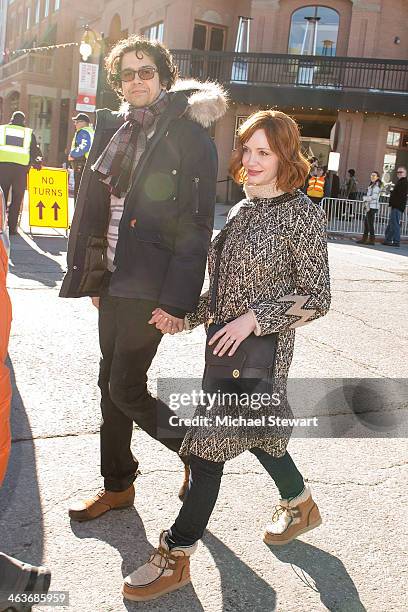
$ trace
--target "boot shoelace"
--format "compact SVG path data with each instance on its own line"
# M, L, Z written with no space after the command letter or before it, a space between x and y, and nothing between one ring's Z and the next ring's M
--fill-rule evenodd
M161 547L154 550L149 559L149 563L150 563L160 569L165 570L167 569L174 570L176 566L176 558L171 554L171 550L167 550ZM174 561L171 565L170 561ZM161 564L164 560L164 565ZM158 563L154 562L158 560Z
M298 515L298 511L296 507L292 508L287 505L281 503L276 505L272 517L272 522L278 522L279 519L284 512L287 512L292 519L296 517Z
M97 501L101 498L103 497L103 496L106 492L104 488L101 488L92 499L92 501Z

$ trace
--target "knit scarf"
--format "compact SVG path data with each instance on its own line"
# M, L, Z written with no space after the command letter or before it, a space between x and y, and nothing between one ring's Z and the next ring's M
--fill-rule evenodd
M120 198L125 196L130 187L130 183L133 172L147 144L149 132L156 122L159 116L167 107L169 103L169 94L163 89L156 101L147 107L137 108L130 105L124 116L126 122L119 128L97 160L92 166L92 170L98 173L101 177L101 181L107 184L112 194Z

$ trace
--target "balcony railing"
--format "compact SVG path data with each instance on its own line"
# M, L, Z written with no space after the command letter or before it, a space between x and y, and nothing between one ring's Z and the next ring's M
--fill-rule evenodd
M348 91L382 92L404 94L408 94L408 61L339 57L223 52L209 52L190 50L173 50L173 57L180 70L181 76L185 78L214 79L227 84L236 85L246 85L324 89Z
M10 77L13 77L22 72L44 75L51 74L53 70L53 59L52 55L49 55L37 53L27 53L7 63L0 66L0 81Z

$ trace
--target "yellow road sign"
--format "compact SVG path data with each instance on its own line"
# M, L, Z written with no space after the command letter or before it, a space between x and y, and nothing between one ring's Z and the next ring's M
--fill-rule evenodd
M31 168L28 175L29 217L29 225L39 227L62 228L66 229L69 227L68 218L68 173L66 169L44 167L40 170Z

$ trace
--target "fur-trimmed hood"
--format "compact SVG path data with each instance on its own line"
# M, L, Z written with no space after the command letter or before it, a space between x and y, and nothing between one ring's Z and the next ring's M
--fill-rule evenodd
M201 82L194 79L185 80L179 79L170 90L170 93L177 92L184 92L188 97L188 107L186 112L189 118L206 128L219 119L225 114L228 106L228 96L223 87L219 84L211 81Z
M224 115L228 107L228 94L220 84L211 81L201 82L194 79L178 79L169 92L170 96L180 92L187 96L188 104L185 114L192 120L206 128L219 119ZM129 103L125 101L121 104L118 114L120 116L124 116L129 108Z

